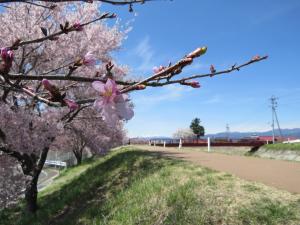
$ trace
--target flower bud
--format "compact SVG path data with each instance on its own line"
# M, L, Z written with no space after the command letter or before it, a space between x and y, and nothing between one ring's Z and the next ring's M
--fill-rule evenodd
M96 58L92 53L90 50L83 58L83 64L86 66L95 66L96 64Z
M136 86L136 90L142 90L146 88L146 85L141 84Z
M253 57L252 60L252 61L256 61L261 59L262 58L258 55L257 55Z
M210 71L212 74L216 73L216 69L215 69L214 65L211 65L210 67Z
M196 88L200 88L201 86L199 82L195 81L192 81L189 83L191 87Z
M206 53L207 49L207 47L205 46L201 48L200 51L200 55L204 55Z
M77 31L83 31L83 27L80 22L76 22L73 24L73 28Z
M194 51L186 56L188 57L186 58L193 58L198 57L205 54L207 50L207 47L203 46L205 47L198 48Z
M51 92L53 90L53 86L50 82L49 80L45 79L44 80L43 78L42 83L45 89Z
M79 108L79 105L74 101L69 99L65 99L63 100L64 102L71 111L73 111Z
M154 67L153 70L154 73L159 73L166 69L167 68L161 65L158 67Z
M4 62L9 65L11 65L14 58L14 56L13 51L12 51L7 48L1 48L0 51L1 57Z

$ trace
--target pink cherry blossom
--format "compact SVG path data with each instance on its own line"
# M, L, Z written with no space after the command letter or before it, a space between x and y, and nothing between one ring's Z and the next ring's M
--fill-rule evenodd
M86 66L95 66L96 64L96 60L97 60L95 56L93 55L91 51L87 52L83 59L83 64Z
M79 105L74 101L69 99L65 99L63 100L70 110L73 111L79 108Z
M114 80L108 79L106 83L105 84L99 81L96 81L92 83L93 88L97 91L99 92L100 96L94 103L94 107L100 111L105 121L109 124L115 124L118 120L122 119L129 120L133 117L134 114L132 109L129 104L129 100L127 95L125 94L120 94L117 88L117 85Z

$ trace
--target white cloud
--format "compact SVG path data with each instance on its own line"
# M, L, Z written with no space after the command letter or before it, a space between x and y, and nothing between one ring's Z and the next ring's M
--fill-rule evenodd
M153 61L155 52L154 51L150 44L150 40L149 36L146 36L139 42L137 46L134 50L134 54L138 56L141 60L141 64L137 68L138 71L147 71L152 70L152 69L155 65L155 63Z

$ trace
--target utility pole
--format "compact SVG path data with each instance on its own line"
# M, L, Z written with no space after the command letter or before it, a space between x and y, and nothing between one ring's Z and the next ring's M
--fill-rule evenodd
M275 118L276 120L277 125L281 138L282 136L282 134L277 115L276 109L278 105L277 100L279 99L274 96L272 96L270 100L271 101L272 115L272 129L273 139L273 143L275 143Z
M227 140L229 143L229 137L230 139L229 134L230 136L230 131L229 124L226 124L226 128Z

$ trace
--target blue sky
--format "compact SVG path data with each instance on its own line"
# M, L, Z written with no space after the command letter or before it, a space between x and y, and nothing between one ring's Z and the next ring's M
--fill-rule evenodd
M300 109L300 71L298 63L300 63L300 0L254 0L250 1L230 0L175 0L150 2L140 6L134 6L135 13L130 14L124 7L112 8L125 24L128 20L133 28L121 49L116 55L119 62L127 65L131 68L130 75L136 77L142 77L150 75L154 66L165 65L170 61L175 62L183 56L198 47L208 46L207 54L196 60L192 66L186 68L182 76L209 72L209 64L214 64L217 70L225 69L235 63L242 63L257 55L270 55L268 60L247 67L239 72L211 78L199 79L202 86L199 90L177 85L160 88L151 88L131 94L135 107L135 117L126 124L129 136L171 136L176 129L189 127L190 121L196 117L200 118L208 133L223 132L228 122L231 131L262 131L271 129L271 112L269 98L273 95L278 96L278 114L281 126L285 128L300 127L299 113ZM104 6L103 9L110 10L111 6Z

